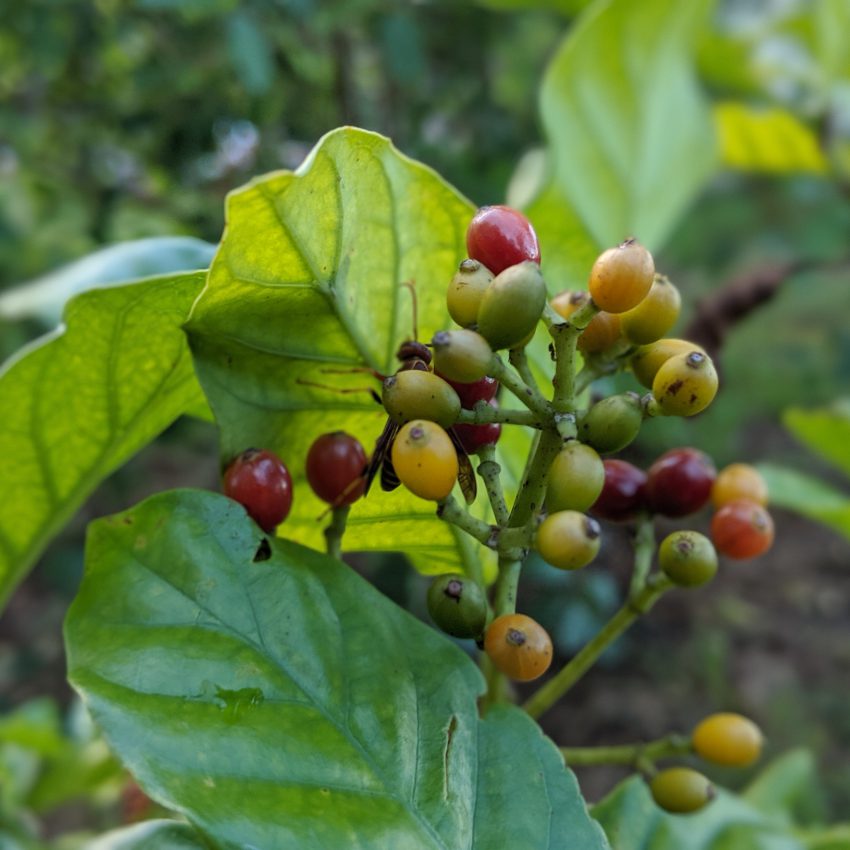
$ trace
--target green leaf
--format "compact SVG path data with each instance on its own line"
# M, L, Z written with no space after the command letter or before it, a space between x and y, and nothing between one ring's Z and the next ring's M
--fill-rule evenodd
M360 130L342 129L325 136L296 173L280 172L257 180L228 197L226 234L187 327L197 372L221 429L223 458L228 459L252 445L278 451L294 476L295 504L282 533L319 549L323 544L321 515L327 507L313 495L304 477L304 459L313 440L322 433L342 429L358 437L369 450L385 425L386 415L365 390L381 388L366 368L390 375L399 367L394 354L400 342L412 336L413 305L404 281L416 282L420 339L426 340L449 323L445 300L446 287L465 251L465 230L474 209L431 170L399 154L384 137ZM368 497L353 506L344 543L347 550L404 550L424 572L437 573L463 567L464 553L456 531L436 518L434 505L400 490L385 495L376 483ZM328 386L355 391L345 394L324 388Z
M621 783L607 798L592 808L592 814L601 824L615 850L803 850L803 845L781 824L776 823L743 800L721 789L717 798L701 811L687 816L666 814L653 801L644 780L639 777L633 777Z
M275 70L273 49L266 32L253 14L243 9L234 12L226 18L227 44L228 54L232 65L246 92L250 95L259 96L268 92L274 80Z
M726 102L714 105L714 113L721 150L721 158L724 165L736 170L776 174L797 173L825 174L828 165L814 132L791 113L781 108L755 109L743 103Z
M710 0L686 3L675 0L610 0L591 5L567 36L547 70L541 92L541 112L550 150L548 181L528 210L541 238L544 269L551 285L561 288L583 284L598 251L633 235L655 251L716 167L716 149L711 116L696 83L693 67L693 42L706 21Z
M759 464L758 468L768 484L771 504L794 511L828 526L850 538L850 498L819 479L791 469L772 464Z
M810 750L798 749L784 754L769 764L746 789L742 796L757 809L776 818L778 822L793 823L793 814L800 809L816 805L819 783L815 760Z
M0 294L0 318L16 320L33 317L51 327L59 321L66 302L75 295L99 286L131 281L146 277L208 268L216 247L201 240L189 237L157 237L126 242L104 248L36 279Z
M81 850L203 850L209 846L201 838L190 826L167 820L150 820L142 823L112 831L85 845Z
M283 539L269 542L235 502L210 492L176 491L155 496L131 511L92 524L88 543L86 576L65 624L70 676L108 740L151 797L187 816L218 848L388 848L497 850L503 846L599 850L606 846L556 748L527 716L514 707L497 708L480 721L476 705L484 683L478 670L459 648L397 607L342 563Z
M192 273L148 280L134 285L91 291L72 300L65 310L65 326L36 342L0 370L0 457L4 458L2 477L8 497L0 501L0 605L6 599L44 548L97 486L107 476L185 412L205 410L181 327L202 284L204 274Z
M499 11L520 11L540 9L557 12L571 18L590 4L591 0L476 0L477 5Z
M850 443L850 399L844 399L824 408L809 410L794 408L787 410L783 416L783 422L793 435L810 449L835 465L846 474L850 476L850 452L846 449Z

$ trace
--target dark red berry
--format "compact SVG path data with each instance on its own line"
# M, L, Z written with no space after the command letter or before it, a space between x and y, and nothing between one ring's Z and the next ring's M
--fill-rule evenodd
M710 457L703 452L692 448L679 448L668 451L652 464L648 471L647 496L650 508L653 512L669 517L681 517L696 512L708 502L716 475L716 468Z
M647 475L644 471L625 461L614 459L604 459L603 463L605 470L605 481L599 497L590 509L591 513L604 519L616 521L623 521L631 519L641 512L647 509L646 492Z
M456 392L464 409L472 409L478 401L489 401L495 397L499 387L498 381L491 377L485 376L477 381L470 383L464 383L453 381L438 373Z
M507 268L525 261L540 263L540 251L537 236L530 222L521 212L510 207L500 205L483 207L478 210L469 225L467 232L467 250L470 257L483 263L495 276Z
M309 484L318 497L334 507L348 506L362 496L365 488L365 472L367 465L367 457L364 448L356 438L342 431L337 431L321 435L314 441L309 450L306 461L306 476Z
M475 454L483 445L494 444L499 440L501 432L501 423L488 423L479 425L471 424L459 424L454 426L454 430L467 454ZM487 402L494 408L498 408L498 403L494 398Z
M279 457L270 451L251 448L244 451L229 464L223 476L223 491L225 495L241 504L252 518L265 531L270 533L289 515L293 497L291 475Z

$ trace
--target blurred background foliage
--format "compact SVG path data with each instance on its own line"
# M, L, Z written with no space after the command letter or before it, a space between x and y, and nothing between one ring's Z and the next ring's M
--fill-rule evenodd
M846 636L850 620L850 485L833 464L847 449L848 408L834 401L850 394L850 49L849 0L721 0L696 46L697 79L709 97L720 162L716 175L658 252L657 264L681 287L688 308L677 331L707 315L728 282L776 279L770 300L738 321L722 321L721 367L728 378L715 406L695 421L653 422L629 457L644 465L671 445L696 444L711 452L720 465L735 459L769 461L785 491L825 500L821 514L843 537L795 515L780 513L777 548L756 565L737 567L704 593L666 605L611 651L600 669L576 690L576 703L547 719L547 729L565 744L613 743L687 727L710 709L729 708L752 714L766 729L774 755L796 744L810 746L819 760L825 793L805 805L808 821L850 812L850 726L846 709L850 664ZM98 249L127 240L181 236L203 241L181 244L183 267L203 266L223 227L223 195L258 172L296 167L321 134L343 123L387 133L402 151L431 165L478 204L501 202L510 191L526 199L548 154L536 96L550 60L586 3L581 0L483 0L475 2L361 0L0 0L0 290L18 286ZM154 491L179 484L216 487L215 435L208 424L179 423L104 485L19 592L0 624L0 710L19 710L0 726L0 823L17 836L1 847L33 847L30 827L10 821L14 800L42 813L51 808L35 777L49 771L15 767L27 750L43 767L92 747L103 789L88 825L124 817L114 766L84 732L32 698L46 694L68 707L59 623L80 575L82 530L87 518L123 508ZM525 605L551 629L562 653L570 654L609 616L621 593L624 534L607 545L607 571L555 578L533 565ZM421 580L387 557L357 564L391 595L423 615ZM0 358L8 355L56 320L54 311L0 309ZM597 798L611 785L612 773L592 770L581 776L586 793ZM800 410L829 407L827 431L805 432ZM47 835L77 824L57 791L58 817L45 820ZM799 471L818 472L829 493L807 490ZM125 279L154 270L132 265L112 278ZM89 265L81 276L91 283L99 277Z

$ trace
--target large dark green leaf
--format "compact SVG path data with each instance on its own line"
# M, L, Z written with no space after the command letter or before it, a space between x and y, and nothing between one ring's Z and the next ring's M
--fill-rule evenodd
M598 251L632 235L656 250L715 168L717 153L711 116L696 83L693 68L693 41L705 22L710 0L683 3L678 0L610 0L593 4L573 27L549 66L541 89L541 113L549 145L549 166L538 197L527 209L541 237L544 268L550 285L564 286L582 284Z
M65 312L65 327L35 343L0 370L0 453L5 496L0 503L0 604L5 600L49 541L102 480L186 411L205 409L181 327L202 284L203 273L190 273L86 293L70 301Z
M686 816L665 814L653 801L642 778L634 777L620 784L606 799L593 808L593 815L602 825L614 850L803 850L803 845L789 833L786 825L764 814L742 799L724 791L703 811Z
M342 129L325 136L297 173L278 173L257 180L229 196L225 237L210 270L208 283L194 308L188 328L197 371L222 431L222 450L226 459L252 445L278 450L293 473L296 494L293 511L281 533L318 548L322 546L322 524L316 519L327 507L314 496L304 480L304 461L310 444L320 433L340 429L356 435L370 450L387 417L366 391L341 394L311 384L331 385L343 389L380 388L371 374L350 369L368 367L389 375L398 367L394 355L400 341L411 337L413 313L410 295L403 282L415 282L418 299L419 332L423 341L448 324L445 289L465 251L465 230L472 213L471 205L429 169L400 155L385 138L360 130ZM345 540L346 549L404 549L425 572L444 572L475 556L452 528L434 518L434 505L399 490L388 496L376 484L368 498L354 505Z
M500 850L503 846L578 850L606 847L604 838L588 816L573 777L539 727L515 707L498 708L479 721L476 704L484 681L463 651L391 603L342 563L285 540L268 541L236 503L213 493L178 491L156 496L130 512L96 522L90 532L85 579L66 623L70 677L118 754L151 796L187 816L219 848L356 848Z

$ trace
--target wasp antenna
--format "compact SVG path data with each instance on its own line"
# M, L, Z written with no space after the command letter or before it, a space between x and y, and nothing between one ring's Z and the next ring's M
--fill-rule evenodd
M411 295L412 303L413 333L412 340L418 340L418 300L414 280L404 281L401 285L408 289Z

